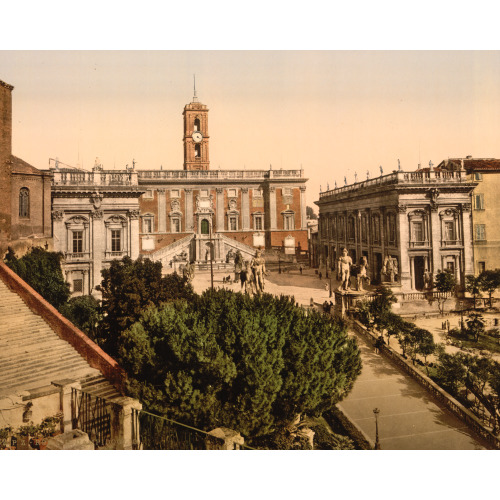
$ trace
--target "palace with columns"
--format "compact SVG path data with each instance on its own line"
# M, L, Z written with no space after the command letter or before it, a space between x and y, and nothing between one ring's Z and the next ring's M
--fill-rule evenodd
M465 171L440 171L435 169L410 172L397 171L393 173L320 193L319 200L315 202L319 208L319 235L318 248L320 264L334 270L344 247L347 249L355 264L364 256L368 259L369 268L368 273L373 283L390 281L383 264L390 260L395 269L393 286L398 287L403 291L424 289L424 274L427 270L435 275L439 270L448 269L454 273L460 285L464 285L465 275L474 273L472 245L471 208L471 193L476 185L467 178Z

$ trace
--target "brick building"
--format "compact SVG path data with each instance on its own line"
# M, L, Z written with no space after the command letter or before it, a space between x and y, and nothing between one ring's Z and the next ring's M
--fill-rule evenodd
M146 192L140 198L141 222L140 226L141 254L162 262L168 268L178 259L204 263L212 256L215 261L225 262L238 250L248 257L260 246L269 252L273 249L289 254L305 253L308 247L305 192L307 179L303 176L303 170L210 170L209 150L208 107L199 102L195 94L192 102L184 107L183 118L184 170L150 170L138 171L139 186Z
M51 245L50 196L50 172L42 171L30 165L12 154L12 91L14 87L0 80L0 255L4 255L9 245L21 256L32 245Z
M477 184L473 190L472 202L473 245L474 261L474 271L476 275L487 269L490 270L500 268L500 198L498 194L500 190L500 159L488 158L474 158L468 156L464 158L451 158L443 161L438 165L439 169L450 171L460 171L466 174L468 180Z
M389 282L391 277L384 270L389 256L395 270L395 281L390 285L403 291L420 290L424 289L424 272L427 270L435 275L439 270L448 269L452 271L460 284L464 285L464 276L473 272L471 209L470 197L475 185L467 179L464 172L454 171L449 172L420 170L413 172L398 172L320 193L320 199L316 203L319 207L319 253L321 264L334 270L344 246L356 264L364 256L368 259L370 277L374 283Z

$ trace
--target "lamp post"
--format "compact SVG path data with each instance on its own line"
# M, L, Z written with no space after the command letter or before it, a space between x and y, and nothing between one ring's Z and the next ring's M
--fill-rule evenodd
M279 267L278 271L280 275L281 273L281 257L279 252L278 257L278 263Z
M375 450L379 450L381 449L379 440L378 423L378 415L380 412L381 411L377 408L376 407L373 411L374 415L375 415L376 435L375 446Z
M211 290L213 291L214 288L213 283L213 277L214 279L213 270L213 252L212 233L212 221L210 220L209 232L210 250L210 262L211 282Z
M463 335L463 309L464 301L459 301L460 311L460 326L461 332Z

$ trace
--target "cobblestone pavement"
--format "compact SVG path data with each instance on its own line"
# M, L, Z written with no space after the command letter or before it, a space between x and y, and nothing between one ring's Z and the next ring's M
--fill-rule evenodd
M374 353L373 348L355 334L350 333L358 338L363 364L363 369L350 394L339 406L373 444L375 440L375 423L373 409L379 407L379 436L382 449L401 450L451 450L484 449L484 445L479 442L462 422L437 404L423 388L382 356ZM324 278L320 280L313 270L305 269L302 275L296 270L280 274L271 271L266 280L266 293L293 295L298 305L309 306L311 297L317 305L330 299L328 290L325 290L325 284L331 282ZM210 286L210 273L197 273L193 281L195 292L200 293ZM214 275L214 287L222 287L238 292L241 288L239 283L222 284L222 277L230 274L221 272ZM332 285L338 287L338 283L332 279Z

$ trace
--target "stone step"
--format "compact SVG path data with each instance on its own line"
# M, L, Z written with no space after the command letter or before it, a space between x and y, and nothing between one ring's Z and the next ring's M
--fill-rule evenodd
M0 396L8 395L15 391L20 389L27 390L48 385L51 385L52 381L63 378L72 378L77 380L99 371L88 366L76 369L71 372L64 368L52 371L50 374L43 374L37 377L23 380L22 381L16 380L7 385L0 385Z
M62 346L60 349L47 351L44 353L40 353L35 356L27 354L24 358L18 356L16 360L9 359L9 361L5 363L0 363L0 381L5 373L9 372L11 374L17 371L23 371L27 368L33 368L42 365L46 365L52 362L56 362L70 358L76 359L81 357L77 351L67 349L68 346Z
M43 357L54 354L68 352L68 344L63 341L53 345L43 347L39 347L39 345L35 345L30 349L25 349L23 350L19 349L15 352L6 356L0 356L0 374L2 369L7 368L11 365L13 365L33 356L39 357Z
M57 336L54 331L46 325L44 326L40 326L25 331L19 330L8 332L0 333L0 342L9 340L11 341L19 341L28 340L32 338L38 337L41 335L46 335L50 333Z
M83 358L79 357L79 359L71 359L55 365L44 365L31 370L25 370L24 375L13 378L10 374L0 377L0 387L5 387L9 385L9 383L15 383L15 385L25 385L41 378L54 380L55 374L60 373L65 374L64 378L74 378L74 373L79 372L88 368L89 372L92 369ZM42 383L37 386L43 385Z
M9 342L8 339L0 343L1 358L5 358L7 355L21 351L26 348L30 348L35 345L41 345L44 347L48 347L48 342L55 346L60 342L65 342L57 336L53 331L51 335L47 334L43 336L36 336L32 338L26 338L18 341L14 340Z

